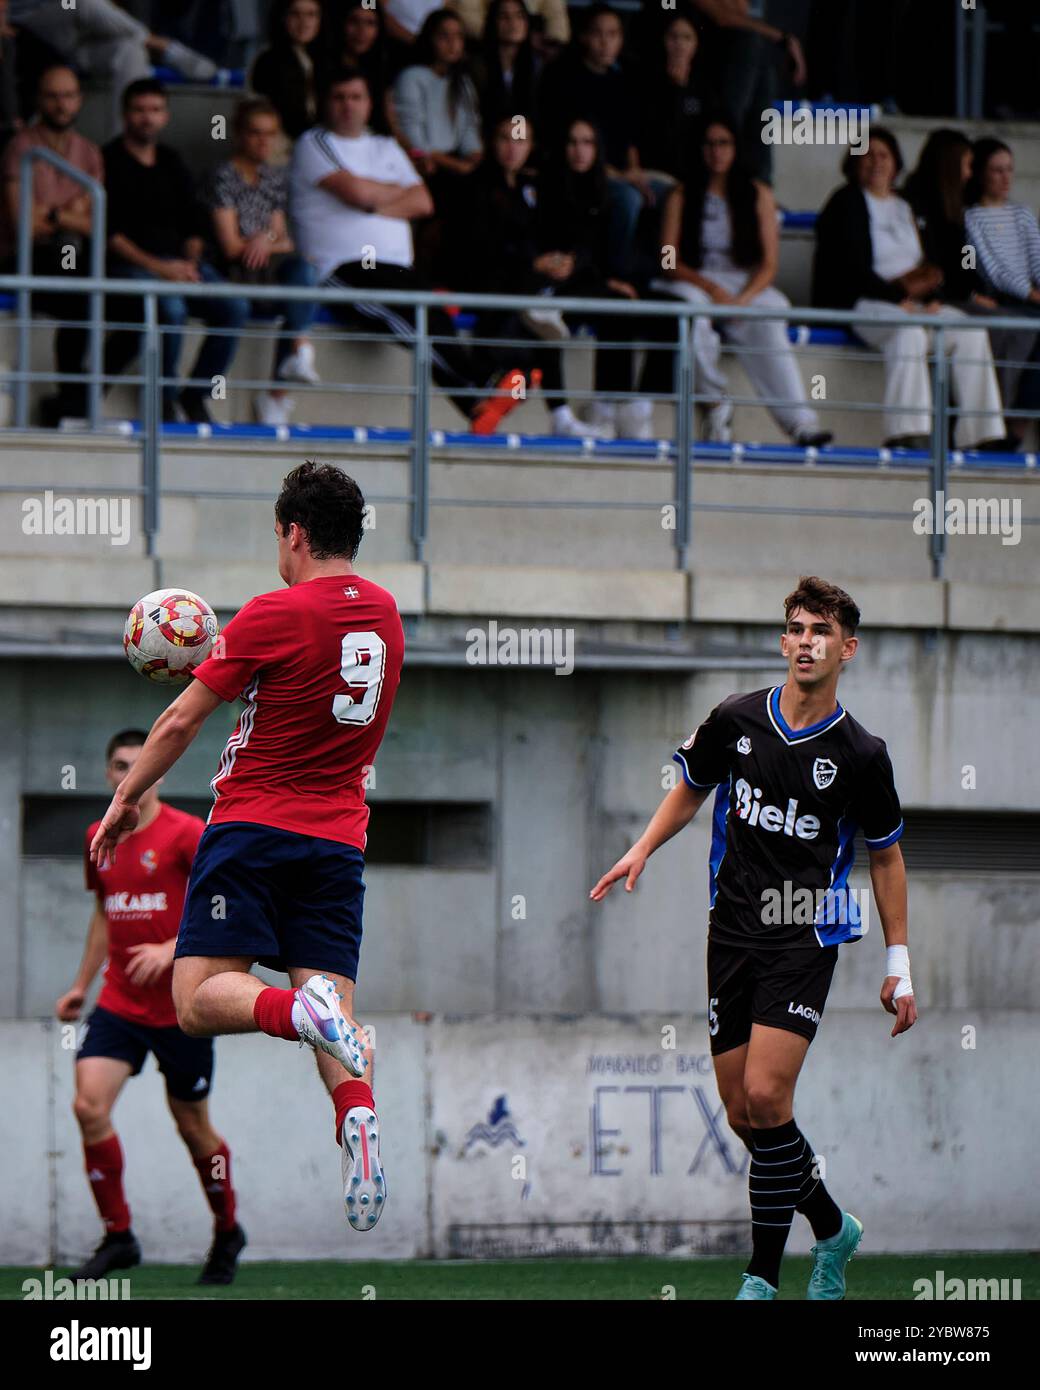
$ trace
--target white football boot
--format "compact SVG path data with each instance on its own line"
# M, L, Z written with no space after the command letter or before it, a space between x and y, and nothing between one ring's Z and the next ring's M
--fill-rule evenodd
M356 1231L371 1230L380 1218L387 1196L387 1187L380 1161L378 1142L379 1123L375 1113L367 1106L356 1106L346 1112L341 1129L342 1166L345 1208L348 1221Z
M292 1019L301 1041L334 1057L355 1078L363 1078L368 1064L363 1052L364 1042L359 1038L357 1029L348 1022L341 1009L339 1002L341 998L332 982L325 975L314 975L295 991L296 997L292 1007Z

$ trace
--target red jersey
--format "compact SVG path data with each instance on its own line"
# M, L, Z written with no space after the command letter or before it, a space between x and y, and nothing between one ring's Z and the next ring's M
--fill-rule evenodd
M202 820L162 803L157 817L146 828L136 831L117 848L115 862L101 869L89 860L89 846L101 821L93 823L86 832L85 873L87 890L95 893L108 922L109 951L98 1005L131 1021L151 1027L170 1027L178 1024L171 993L172 967L153 983L142 986L127 979L128 947L141 943L161 943L177 937L188 878L198 842L205 828Z
M210 657L194 670L194 677L228 702L240 696L246 706L226 746L211 784L215 798L209 823L249 822L346 843L364 851L369 812L365 802L365 781L384 733L399 682L404 646L403 628L393 595L360 575L325 575L250 600L228 624Z

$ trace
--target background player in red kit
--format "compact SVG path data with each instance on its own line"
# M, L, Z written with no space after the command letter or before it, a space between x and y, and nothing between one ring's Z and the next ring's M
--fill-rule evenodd
M289 588L254 597L228 624L212 655L195 670L193 681L155 722L135 768L118 789L93 841L90 855L102 864L137 823L145 791L180 757L218 704L241 697L245 706L212 783L216 799L192 869L178 940L173 986L179 1024L192 1036L258 1031L311 1045L336 1111L336 1141L341 1145L347 1217L356 1230L372 1228L387 1198L372 1091L364 1077L372 1057L352 1018L362 919L366 778L385 730L399 681L404 641L394 596L356 573L353 566L363 533L366 505L357 484L334 466L305 463L288 474L274 508L279 574ZM288 972L293 989L270 988L249 972L255 962Z
M95 866L88 851L100 822L94 822L86 832L86 887L97 896L83 959L73 987L56 1002L56 1017L65 1022L76 1021L97 971L105 964L104 983L77 1053L75 1114L81 1129L88 1176L107 1234L74 1278L91 1278L140 1263L141 1255L123 1189L123 1151L111 1122L112 1108L128 1078L139 1073L151 1050L165 1079L169 1108L197 1169L215 1219L214 1241L199 1283L230 1284L246 1237L236 1222L228 1146L211 1126L207 1102L213 1071L213 1041L187 1036L178 1026L171 990L174 949L189 873L204 826L198 818L161 803L156 784L140 799L138 824L117 863ZM147 737L142 730L126 730L112 736L106 752L106 780L116 790L135 765Z

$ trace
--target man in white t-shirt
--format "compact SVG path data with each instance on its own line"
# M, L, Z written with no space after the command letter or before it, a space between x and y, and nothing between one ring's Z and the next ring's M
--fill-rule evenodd
M290 170L289 209L297 248L317 269L322 283L342 288L427 289L414 270L410 219L432 215L435 207L428 189L395 139L372 134L368 127L373 102L367 78L355 69L347 69L332 77L324 97L325 122L306 131L296 143ZM436 383L446 390L475 433L490 434L524 395L517 388L523 372L481 372L479 362L458 341L439 344L431 350L431 372ZM332 307L342 318L364 320L367 331L380 330L411 343L414 332L414 312L410 306L392 306L367 301ZM452 339L456 334L452 318L434 306L427 317L431 336ZM492 390L488 399L461 393Z

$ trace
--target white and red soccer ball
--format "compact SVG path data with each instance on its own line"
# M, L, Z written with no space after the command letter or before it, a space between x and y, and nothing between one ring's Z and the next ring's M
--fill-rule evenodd
M131 609L125 624L123 643L128 660L136 672L157 683L180 684L187 682L193 670L209 656L219 632L219 625L212 609L200 596L186 589L167 588L155 591L143 597Z

